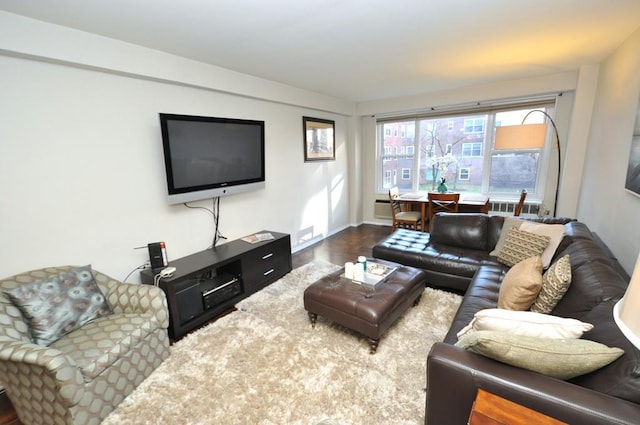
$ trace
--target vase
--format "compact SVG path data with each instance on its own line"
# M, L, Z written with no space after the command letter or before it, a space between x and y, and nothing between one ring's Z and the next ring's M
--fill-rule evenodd
M446 186L445 182L442 182L438 185L437 190L440 193L445 193L448 191L448 187Z

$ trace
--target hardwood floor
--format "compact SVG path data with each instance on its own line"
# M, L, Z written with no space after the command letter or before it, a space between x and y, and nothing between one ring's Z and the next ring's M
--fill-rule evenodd
M292 255L292 267L296 268L313 260L324 260L339 265L343 264L348 261L354 261L360 255L371 256L371 248L379 241L390 234L391 230L390 226L364 225L348 228ZM20 425L15 412L5 393L0 392L0 425Z

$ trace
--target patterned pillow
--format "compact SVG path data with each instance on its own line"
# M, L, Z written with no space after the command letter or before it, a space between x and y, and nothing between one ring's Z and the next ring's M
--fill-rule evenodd
M91 272L91 266L87 265L66 273L6 291L5 293L11 301L21 312L29 326L32 339L36 344L47 346L73 330L77 329L90 321L112 313L104 296L97 285Z
M504 246L498 255L498 261L510 267L528 258L536 256L541 256L543 252L550 242L550 236L539 235L516 228L511 228L508 233Z
M531 311L548 314L552 311L567 291L571 283L571 267L569 255L565 255L550 266L543 276L542 286L537 298L531 307Z

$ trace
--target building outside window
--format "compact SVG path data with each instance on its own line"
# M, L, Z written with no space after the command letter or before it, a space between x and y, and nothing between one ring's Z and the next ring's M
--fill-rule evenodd
M377 183L378 192L385 193L391 187L397 184L401 191L434 191L441 178L445 178L449 190L464 192L478 192L500 198L517 198L522 189L526 189L532 197L537 195L542 199L546 178L546 170L542 169L543 163L542 159L549 155L551 149L547 147L540 149L495 150L493 146L496 126L520 124L525 115L533 109L541 109L553 116L554 102L549 100L525 107L508 106L476 113L444 114L407 119L386 118L378 121L377 162L379 169L378 175L384 178ZM544 114L531 114L525 123L537 123L546 121ZM399 172L402 177L400 182L394 181Z

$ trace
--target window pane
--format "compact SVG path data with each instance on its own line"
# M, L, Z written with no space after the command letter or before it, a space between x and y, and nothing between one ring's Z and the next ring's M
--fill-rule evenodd
M501 153L492 154L490 181L490 192L511 193L520 193L521 189L525 189L529 192L534 193L536 185L537 174L540 152L530 153Z
M398 186L400 189L411 190L414 184L413 173L414 166L415 122L412 121L403 122L385 123L382 130L383 138L383 142L381 148L383 184L383 189L389 189L394 186Z
M472 116L459 116L435 119L424 119L419 121L420 137L420 181L419 190L434 190L441 177L445 178L448 188L454 191L471 191L478 192L482 191L483 159L483 145L485 138L484 129L487 115L474 115ZM460 178L460 168L468 170L463 174L464 179Z

